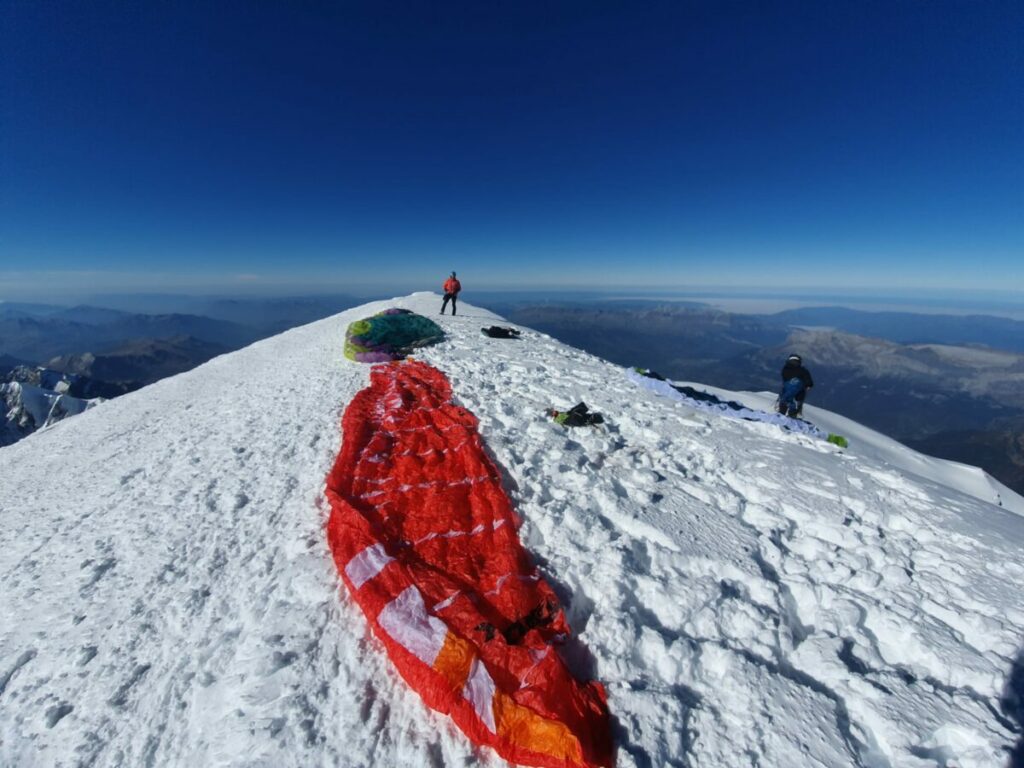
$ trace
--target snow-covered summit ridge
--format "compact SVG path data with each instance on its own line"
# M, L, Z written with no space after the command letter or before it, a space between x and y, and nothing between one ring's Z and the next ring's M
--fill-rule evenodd
M490 340L478 330L502 319L461 302L458 317L438 317L439 295L416 294L361 307L266 340L90 410L0 452L0 764L322 765L501 765L493 754L477 752L446 718L429 711L398 677L340 584L324 538L323 480L340 445L339 415L370 372L341 355L347 323L393 305L412 309L439 321L450 338L416 355L449 375L457 401L475 413L523 522L520 535L565 604L578 640L566 650L575 669L604 681L617 722L620 766L866 766L1003 765L1020 736L1013 709L999 704L1024 640L1024 613L1019 598L1024 519L983 500L946 481L945 462L920 472L898 443L873 456L863 433L809 410L811 420L852 439L849 451L768 425L727 420L688 410L636 387L619 368L526 329L521 340ZM545 418L544 410L581 401L606 415L606 426L568 431Z

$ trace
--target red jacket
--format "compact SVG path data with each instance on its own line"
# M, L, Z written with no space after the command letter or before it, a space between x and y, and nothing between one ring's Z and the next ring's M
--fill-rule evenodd
M457 278L449 277L445 282L443 286L445 293L452 294L456 294L461 291L461 285Z

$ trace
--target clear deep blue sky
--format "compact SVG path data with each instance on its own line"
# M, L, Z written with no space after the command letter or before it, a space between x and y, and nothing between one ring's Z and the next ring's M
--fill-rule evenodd
M454 268L470 287L803 287L906 291L1024 290L1024 2L576 3L119 2L7 0L0 8L0 299L72 290L293 291L357 286L401 290L431 287Z

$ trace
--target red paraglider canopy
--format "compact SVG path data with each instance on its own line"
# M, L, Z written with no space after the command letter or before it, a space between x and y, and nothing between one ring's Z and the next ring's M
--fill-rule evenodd
M441 372L419 361L374 366L369 387L356 395L343 416L344 445L327 480L327 496L332 507L327 534L340 574L403 677L431 707L449 714L472 740L492 747L508 760L539 767L610 766L614 763L606 698L600 682L581 683L574 678L554 648L570 631L555 593L538 572L517 537L517 520L496 467L484 450L474 415L452 403L450 384Z

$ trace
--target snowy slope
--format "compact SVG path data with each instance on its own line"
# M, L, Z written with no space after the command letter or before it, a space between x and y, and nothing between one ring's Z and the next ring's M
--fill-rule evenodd
M804 409L805 418L826 431L842 435L850 440L849 454L869 459L889 466L898 472L909 474L944 485L1024 516L1024 498L977 467L929 456L910 449L895 440L847 418L820 408L808 405ZM722 399L739 402L747 407L772 412L776 394L765 392L737 392L691 382L677 382L708 391Z
M862 432L814 409L808 416L855 441L850 451L773 427L696 413L636 387L621 369L528 330L520 341L491 340L478 332L497 318L465 304L458 318L440 318L450 340L417 355L449 374L457 400L479 416L482 436L506 475L507 487L524 521L519 534L561 596L579 640L567 649L570 663L607 683L621 766L960 766L1002 766L1020 735L998 703L1024 640L1024 606L1019 596L1024 518L979 499L941 462L925 472L897 445L869 446ZM346 402L368 382L368 368L341 357L346 324L390 305L435 315L440 297L418 294L353 310L263 341L90 410L0 452L0 765L499 766L494 754L475 750L447 718L428 711L396 674L341 585L324 538L323 481L340 444L339 419ZM609 420L602 429L565 430L546 419L542 411L582 400ZM1021 504L1003 493L1004 508Z

